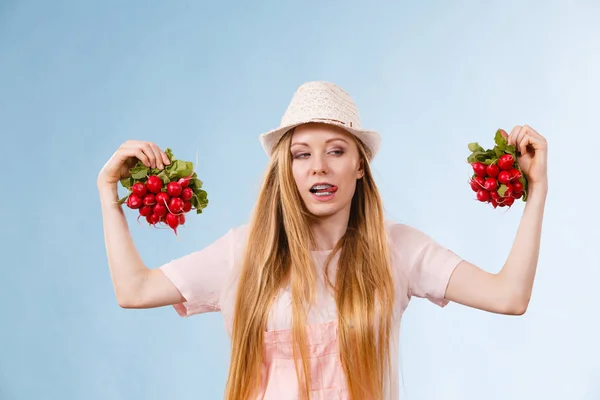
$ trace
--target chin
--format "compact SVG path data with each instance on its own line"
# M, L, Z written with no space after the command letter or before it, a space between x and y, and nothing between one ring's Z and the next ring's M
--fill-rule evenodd
M332 216L338 213L344 209L344 206L339 204L333 203L317 204L310 202L312 203L307 204L307 208L310 213L314 216L324 218Z
M324 217L329 217L336 214L336 213L340 211L338 208L328 207L310 207L308 208L311 214L317 217L326 218Z

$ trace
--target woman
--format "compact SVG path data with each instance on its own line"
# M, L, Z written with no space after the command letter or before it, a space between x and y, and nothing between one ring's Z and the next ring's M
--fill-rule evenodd
M496 313L520 315L526 311L531 293L538 257L543 213L548 185L546 171L547 141L529 126L515 126L507 140L523 153L518 162L529 180L530 193L514 244L501 272L490 274L460 257L415 228L385 220L381 201L369 165L379 148L380 138L376 132L361 128L357 110L348 93L328 82L308 82L298 88L278 128L259 137L270 162L250 224L235 228L205 248L151 270L144 265L132 241L122 209L117 204L117 182L138 159L148 166L162 168L169 162L164 152L152 143L130 141L121 146L98 175L108 260L118 303L124 308L145 308L172 305L182 317L216 310L222 312L232 343L231 361L225 399L326 399L398 399L398 338L401 317L412 296L423 297L443 307L450 301Z

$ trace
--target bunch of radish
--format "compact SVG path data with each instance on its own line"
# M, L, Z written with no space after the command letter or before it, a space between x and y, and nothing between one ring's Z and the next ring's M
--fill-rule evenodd
M467 146L471 152L467 160L472 167L473 172L469 182L471 189L475 192L478 201L491 204L495 208L512 206L516 200L521 199L524 203L527 199L527 187L528 183L517 162L518 154L514 146L508 145L507 140L502 134L500 129L495 134L495 148L484 150L477 142L471 143Z
M198 179L192 162L174 159L171 149L166 149L165 151L171 163L163 169L146 167L140 160L130 171L131 176L120 181L123 187L128 190L128 194L119 200L119 204L125 203L130 209L139 210L138 218L145 217L150 226L155 226L163 224L169 227L177 234L177 228L185 223L185 214L193 210L199 215L208 204L207 192L202 189L203 182Z

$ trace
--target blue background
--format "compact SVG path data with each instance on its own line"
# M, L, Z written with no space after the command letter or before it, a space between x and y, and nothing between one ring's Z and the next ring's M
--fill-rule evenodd
M127 212L132 235L145 262L150 269L209 244L231 227L248 222L267 160L258 142L258 134L276 127L296 87L308 80L331 80L346 89L358 104L364 126L381 131L384 145L373 165L389 218L417 226L457 253L491 272L499 271L512 245L524 204L519 202L509 211L478 204L468 186L467 143L474 141L491 148L495 130L528 123L549 140L550 185L538 272L530 308L523 317L500 316L452 304L443 310L424 300L413 300L403 319L401 399L600 399L600 331L597 303L600 268L597 200L598 96L600 89L600 5L592 1L493 1L353 2L299 2L85 1L0 1L0 130L4 168L0 213L2 255L0 349L0 400L49 399L221 399L228 367L229 344L220 315L214 313L182 320L171 307L148 310L123 310L116 304L107 264L96 182L97 172L121 143L128 139L148 140L172 149L177 158L193 161L211 201L204 214L190 217L177 238L169 230L153 230Z

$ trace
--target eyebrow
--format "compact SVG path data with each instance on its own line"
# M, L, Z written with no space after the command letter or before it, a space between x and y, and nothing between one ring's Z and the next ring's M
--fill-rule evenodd
M345 142L346 144L348 143L345 139L337 137L338 138L333 138L326 140L325 144L326 143L327 144L331 142L339 140ZM308 147L310 146L306 143L302 142L293 142L290 147L298 145L303 145Z

